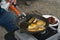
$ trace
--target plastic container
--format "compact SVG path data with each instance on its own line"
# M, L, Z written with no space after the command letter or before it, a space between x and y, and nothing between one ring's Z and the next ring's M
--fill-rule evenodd
M41 15L46 18L52 17L55 18L56 22L57 20L57 23L52 25L53 24L49 24L49 26L57 26L59 23L59 19L57 17L50 15Z
M58 31L60 34L60 21L58 27Z
M52 15L41 15L46 18L52 17L56 19L54 20L58 22L57 23L52 25L53 24L48 24L50 25L48 26L54 30L57 30L60 20L56 17Z

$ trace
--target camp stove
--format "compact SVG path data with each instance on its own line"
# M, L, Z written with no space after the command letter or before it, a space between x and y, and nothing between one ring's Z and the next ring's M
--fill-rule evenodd
M53 35L57 33L58 32L56 32L52 34L43 34L33 35L21 32L19 31L21 30L17 30L15 33L15 38L18 40L45 40Z
M45 33L42 33L41 34L40 33L35 35L31 35L31 34L25 33L20 31L20 30L15 31L15 37L17 40L51 40L52 39L53 40L54 39L54 40L59 38L57 38L58 35L60 36L60 35L59 35L60 33L57 33L57 30L54 31L54 30L53 30L49 28L50 29L45 32ZM56 38L54 39L54 38Z
M35 34L34 35L32 34L25 33L20 31L20 30L15 31L15 38L18 40L59 40L60 36L59 34L60 34L58 31L59 31L60 26L58 25L54 27L58 27L59 28L55 28L47 27L49 28L45 31L41 33ZM20 20L23 20L19 22L19 23L25 20L25 17L24 19L25 16L21 16ZM55 29L56 29L56 30L55 31ZM58 30L57 31L57 29L58 29Z

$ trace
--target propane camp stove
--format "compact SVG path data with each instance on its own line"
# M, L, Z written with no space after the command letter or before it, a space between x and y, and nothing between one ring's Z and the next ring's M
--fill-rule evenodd
M58 40L58 34L60 37L59 33L60 35L60 33L57 32L57 30L53 30L50 28L48 28L46 32L45 30L44 33L35 34L35 35L30 34L22 32L19 30L15 31L15 38L18 40L56 40L54 39Z
M15 33L15 38L18 40L48 40L48 37L49 38L54 35L59 33L56 32L58 31L51 31L50 33L50 31L46 33L42 34L31 35L31 34L24 33L19 30L18 29ZM50 38L49 40L52 40Z
M60 33L57 32L57 30L54 30L58 28L54 28L48 27L47 30L44 31L44 32L36 34L30 34L22 32L19 30L15 31L15 38L18 40L58 40L58 37L57 37ZM22 16L20 16L19 20L20 20L18 24L19 24L23 21L27 19L24 17L29 17L29 15L24 16L23 14ZM39 14L41 13L37 11L33 11L30 13L28 14L34 14L34 12L37 16L38 15L42 16L42 14ZM60 27L58 25L54 27Z
M21 32L20 30L15 31L15 37L17 40L59 40L60 36L59 34L60 34L60 32L57 32L60 31L59 29L60 29L60 26L58 25L54 27L58 27L58 28L51 28L51 27L48 27L47 30L41 33L35 34L33 35L33 34L28 34L28 33ZM25 20L24 16L21 16L20 20L23 20L19 22L19 23ZM58 30L55 30L55 29L58 29ZM29 16L29 15L28 15ZM59 21L60 22L60 21ZM59 24L60 24L60 23Z
M22 32L19 30L15 31L15 38L18 40L60 40L60 32L54 31L49 28L50 30L51 31L47 30L47 33L41 34L39 34L33 35ZM59 29L59 31L60 31L60 30Z

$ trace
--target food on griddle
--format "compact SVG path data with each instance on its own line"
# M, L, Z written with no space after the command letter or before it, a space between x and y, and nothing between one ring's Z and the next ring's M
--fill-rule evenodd
M54 24L58 22L54 20L56 19L52 17L48 17L50 18L47 18L50 24Z
M36 24L33 24L33 23L27 27L29 28L27 29L32 29L36 27Z
M32 32L41 31L45 29L46 22L42 21L44 20L39 20L35 18L33 22L28 26L28 31ZM34 22L35 20L35 24Z
M32 23L33 22L35 18L32 18L27 22Z
M45 24L47 23L41 20L39 20L38 22L37 20L37 25L43 26L47 25Z

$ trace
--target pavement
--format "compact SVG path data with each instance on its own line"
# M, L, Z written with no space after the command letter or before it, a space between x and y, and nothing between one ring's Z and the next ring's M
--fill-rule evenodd
M33 2L32 3L30 6L27 6L23 4L20 4L20 1L18 0L18 6L26 13L28 13L32 11L37 10L42 14L48 14L53 15L60 19L60 0L37 0ZM0 40L4 40L4 36L7 32L4 28L0 27Z

